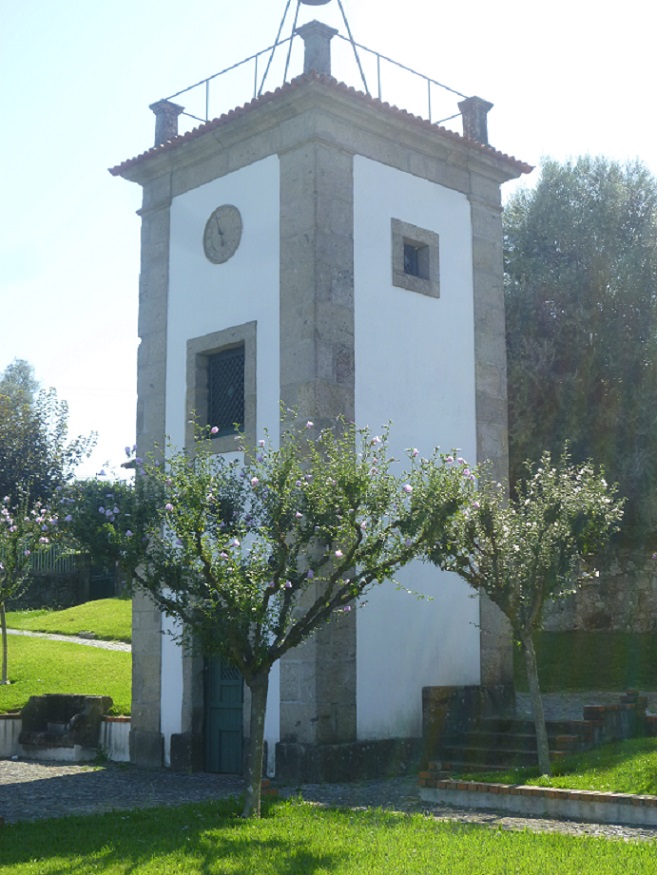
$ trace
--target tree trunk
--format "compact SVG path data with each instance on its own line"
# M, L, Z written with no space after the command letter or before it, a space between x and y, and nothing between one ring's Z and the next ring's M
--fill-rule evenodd
M8 684L8 654L7 637L6 614L4 602L0 602L0 623L2 635L2 679L0 683L2 685Z
M533 639L531 633L521 640L526 669L537 741L538 763L541 774L552 775L550 760L548 738L542 699L539 685L537 665Z
M247 759L247 767L245 801L242 817L259 817L261 812L261 790L263 766L264 740L265 719L269 676L269 667L260 673L248 684L251 692L250 727L250 734Z

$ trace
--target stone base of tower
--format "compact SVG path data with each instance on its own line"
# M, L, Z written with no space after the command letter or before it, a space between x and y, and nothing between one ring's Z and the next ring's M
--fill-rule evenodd
M147 768L158 768L162 767L164 760L164 742L162 734L159 732L134 729L130 733L130 755L131 761L136 765Z
M423 740L418 738L400 738L333 744L307 744L292 742L281 742L276 745L276 777L278 781L303 783L344 782L368 779L381 779L417 772L423 755Z

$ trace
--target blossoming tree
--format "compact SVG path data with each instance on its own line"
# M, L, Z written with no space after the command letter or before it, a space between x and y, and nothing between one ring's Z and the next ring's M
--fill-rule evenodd
M8 658L6 612L5 606L7 599L19 595L28 579L32 554L49 547L57 526L57 517L49 512L39 501L30 506L27 494L23 493L14 507L8 496L4 497L0 506L0 624L2 632L2 685L8 684Z
M508 501L506 489L500 484L482 479L477 498L464 513L453 517L453 530L445 530L427 555L442 568L456 572L473 587L483 589L509 620L515 640L523 649L537 738L539 766L542 774L551 774L547 733L539 684L533 634L540 626L542 610L546 600L560 597L574 591L592 572L587 563L600 554L622 517L622 502L615 499L615 491L590 464L574 465L566 449L555 463L547 451L536 465L527 464L527 478L518 484L513 498Z
M217 653L239 669L251 693L250 734L244 816L259 815L265 712L270 671L274 663L335 615L352 610L363 593L378 582L392 578L398 569L439 541L439 536L461 509L474 499L473 475L438 453L422 460L416 450L409 450L407 472L400 476L387 448L387 433L377 437L343 423L314 437L314 425L287 428L277 450L264 438L253 449L242 447L244 459L234 460L212 454L211 439L199 440L192 458L184 452L172 452L165 465L145 464L143 477L137 477L136 489L157 505L153 523L144 530L119 513L112 523L116 537L123 539L124 561L131 566L136 584L149 591L162 612L179 620L181 642L200 647L206 655Z

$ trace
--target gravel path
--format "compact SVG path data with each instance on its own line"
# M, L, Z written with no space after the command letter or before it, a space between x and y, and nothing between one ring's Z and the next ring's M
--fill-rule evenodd
M45 763L23 760L0 760L0 817L7 823L164 805L174 805L238 795L242 792L243 783L240 777L205 773L187 774L164 769L148 770L125 764L109 763L100 767L81 764ZM535 831L606 837L625 840L657 840L657 828L606 825L538 818L527 818L430 804L420 800L415 776L410 777L342 784L309 784L296 787L280 787L280 796L285 797L300 794L307 803L354 808L382 807L403 812L420 812L437 819L482 824L512 830L530 829ZM581 719L583 706L618 701L619 693L593 692L573 694L545 694L544 702L547 719ZM517 694L517 709L520 714L530 714L528 694ZM657 692L648 693L649 711L657 712ZM79 643L96 646L117 644L80 639ZM57 636L69 641L71 636Z
M241 778L203 773L191 775L164 770L149 770L111 763L101 767L21 761L0 761L0 816L8 823L14 822L164 805L173 805L239 795L243 786ZM627 840L657 840L657 829L639 828L520 817L429 804L420 800L416 780L412 777L343 784L317 784L280 788L280 795L284 797L300 795L307 803L354 808L382 807L403 812L423 813L438 820L482 824L512 830L526 829L575 835L599 836Z
M51 640L61 641L95 647L101 649L127 652L131 652L131 644L123 642L102 640L93 638L83 637L53 633L36 632L27 630L7 629L8 634L50 639Z

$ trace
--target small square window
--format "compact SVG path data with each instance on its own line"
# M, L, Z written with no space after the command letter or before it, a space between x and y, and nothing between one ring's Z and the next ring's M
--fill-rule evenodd
M439 237L437 233L392 218L392 277L393 285L433 297L439 297Z

